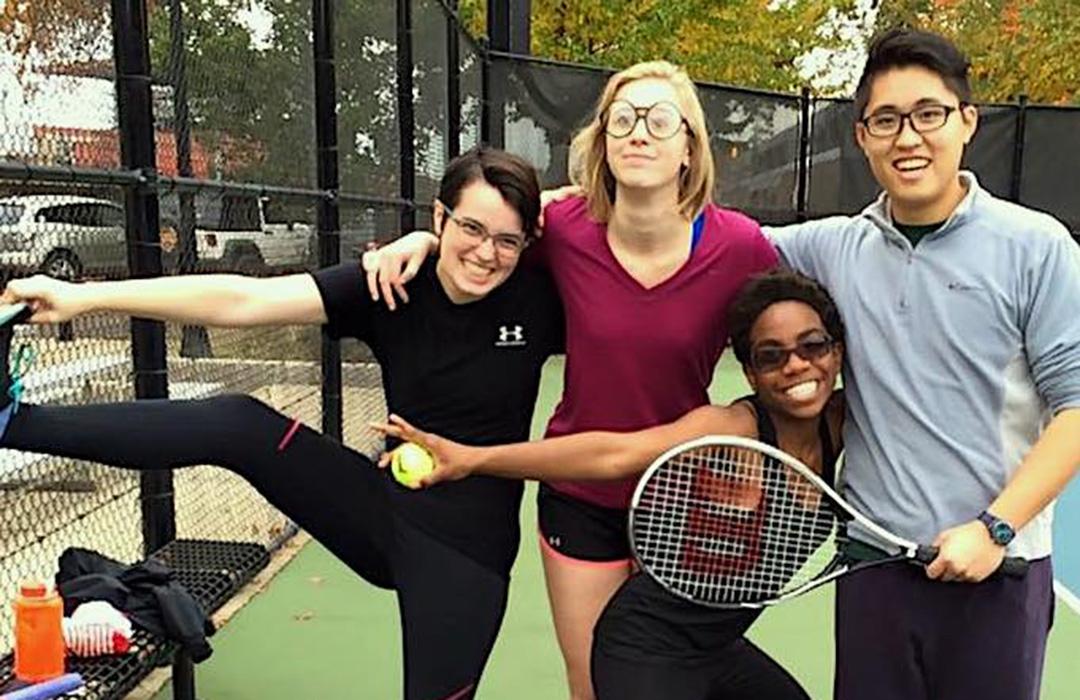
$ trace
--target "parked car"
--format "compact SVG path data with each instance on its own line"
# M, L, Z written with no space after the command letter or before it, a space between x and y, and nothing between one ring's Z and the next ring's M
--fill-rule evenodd
M44 273L57 278L71 280L89 277L127 277L128 265L124 209L115 202L87 196L58 194L35 194L0 197L0 270L10 274ZM267 269L299 269L309 264L309 242L313 228L303 223L268 223L265 214L265 201L253 196L223 196L201 192L195 198L197 270L225 270L251 273ZM179 252L179 202L174 193L160 199L160 236L166 269L175 269Z
M313 228L303 223L268 223L266 215L266 199L245 195L220 195L210 192L200 192L194 197L197 262L195 268L201 270L224 270L250 273L266 269L295 269L303 267L309 263L309 240ZM163 249L169 254L173 245L179 246L179 222L181 218L179 198L174 193L161 198L160 207Z
M77 279L84 276L125 276L127 268L127 251L125 243L124 209L111 201L83 196L50 194L17 196L0 199L0 268L19 274L42 272L61 279Z

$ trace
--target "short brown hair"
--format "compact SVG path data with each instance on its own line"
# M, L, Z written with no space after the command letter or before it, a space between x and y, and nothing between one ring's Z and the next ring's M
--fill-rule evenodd
M438 200L452 209L458 205L462 191L472 183L481 180L495 188L509 205L515 210L522 220L523 231L529 236L534 235L540 213L540 186L536 169L523 158L502 150L481 145L468 150L452 160L447 167L440 182Z

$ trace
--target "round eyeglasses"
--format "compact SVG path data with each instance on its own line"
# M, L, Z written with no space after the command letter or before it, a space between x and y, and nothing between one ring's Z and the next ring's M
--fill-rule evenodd
M606 133L614 138L624 138L633 132L639 121L644 120L647 132L656 139L664 140L674 137L685 123L689 129L688 122L673 103L662 101L647 107L637 107L624 100L614 100L606 111L604 121Z

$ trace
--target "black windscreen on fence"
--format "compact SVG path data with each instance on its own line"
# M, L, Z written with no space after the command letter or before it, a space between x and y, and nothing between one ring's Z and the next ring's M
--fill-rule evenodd
M863 155L854 138L854 111L850 100L814 99L808 164L809 170L809 193L806 211L810 218L839 213L853 213L863 208L876 194L878 189Z
M767 223L780 223L792 220L797 210L797 171L793 164L798 162L799 144L800 103L798 98L774 95L714 86L701 86L699 91L710 131L710 141L717 170L716 185L714 195L718 203L743 211Z
M1051 108L1029 107L1026 112L1023 173L1020 182L1020 201L1029 206L1051 213L1066 223L1076 235L1080 237L1080 183L1077 178L1077 169L1080 164L1080 110Z
M505 135L505 148L527 159L538 168L543 186L559 186L569 182L568 169L569 144L574 134L586 123L609 76L608 72L586 67L577 67L503 56L492 56L489 64L492 108L494 115L504 110L503 131Z
M973 171L977 176L981 185L999 197L1010 198L1011 192L1016 152L1016 134L1018 110L1012 106L985 105L979 107L978 125L974 139L965 150L963 166ZM958 115L952 115L949 119L956 119Z

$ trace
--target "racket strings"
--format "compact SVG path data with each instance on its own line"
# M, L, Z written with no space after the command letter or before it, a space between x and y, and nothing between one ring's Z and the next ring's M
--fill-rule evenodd
M636 551L651 573L675 592L698 601L720 605L763 602L801 587L826 572L834 558L834 547L825 545L833 538L836 522L829 499L814 483L783 462L753 448L724 445L703 447L681 453L653 473L641 494L634 514L633 533Z

